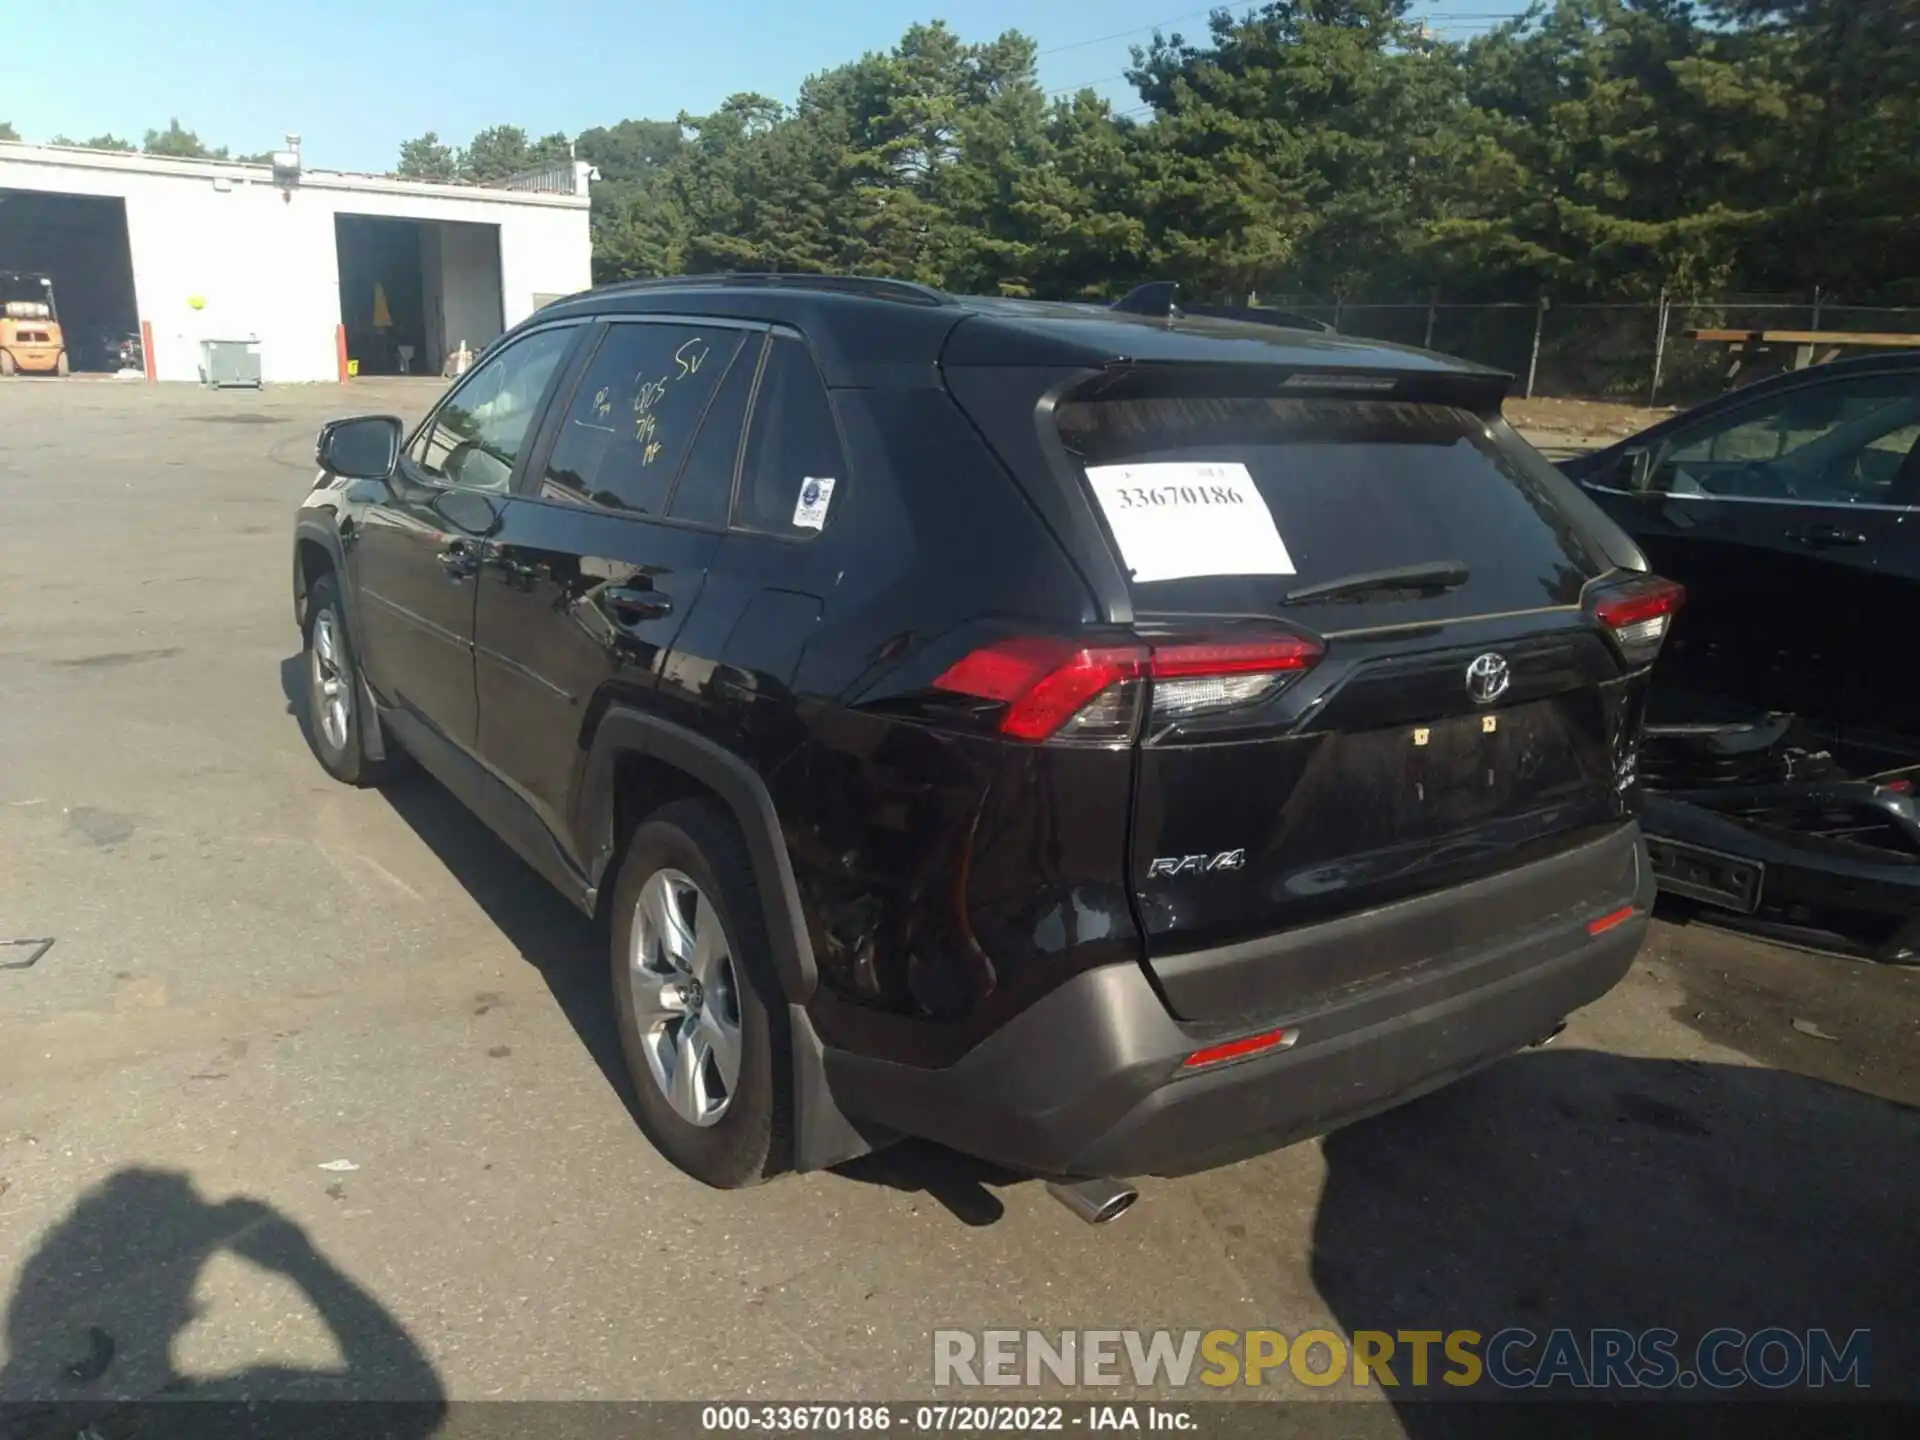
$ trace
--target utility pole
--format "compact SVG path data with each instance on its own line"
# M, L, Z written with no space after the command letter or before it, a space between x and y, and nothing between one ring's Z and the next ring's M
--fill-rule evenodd
M1663 285L1659 294L1655 353L1649 397L1649 406L1657 404L1657 398L1663 377L1664 353L1669 330L1670 308L1670 297L1668 288Z
M1548 295L1542 290L1537 307L1526 386L1526 398L1531 399L1534 395L1539 357L1542 345L1544 323L1550 304Z

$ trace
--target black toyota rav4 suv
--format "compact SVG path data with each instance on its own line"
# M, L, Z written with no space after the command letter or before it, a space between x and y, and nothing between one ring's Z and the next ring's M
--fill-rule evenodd
M435 775L580 908L609 920L613 995L644 1129L672 1162L716 1187L834 1163L910 1134L1043 1178L1102 1217L1132 1198L1113 1177L1185 1173L1328 1130L1541 1040L1621 978L1642 939L1653 889L1637 824L1636 752L1646 676L1679 599L1617 527L1501 420L1507 377L1428 354L1249 320L956 296L899 281L736 276L610 286L550 305L498 341L409 434L390 416L336 421L318 439L319 478L298 515L293 592L306 643L313 749L341 781L373 783L406 754Z

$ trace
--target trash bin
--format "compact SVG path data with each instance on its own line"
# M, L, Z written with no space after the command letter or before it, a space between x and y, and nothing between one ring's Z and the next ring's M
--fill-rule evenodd
M202 383L214 388L262 387L262 372L258 340L230 340L208 339L201 342L200 374Z

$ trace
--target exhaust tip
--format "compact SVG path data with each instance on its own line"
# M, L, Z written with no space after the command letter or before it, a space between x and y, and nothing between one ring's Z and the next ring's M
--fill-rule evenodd
M1111 1179L1093 1179L1073 1182L1047 1182L1046 1187L1048 1193L1078 1218L1091 1225L1102 1225L1110 1223L1131 1208L1138 1198L1138 1191L1129 1184Z

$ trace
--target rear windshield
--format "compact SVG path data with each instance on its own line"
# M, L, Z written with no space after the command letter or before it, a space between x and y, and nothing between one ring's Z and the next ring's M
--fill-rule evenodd
M1584 581L1605 567L1553 500L1551 467L1523 447L1503 447L1475 414L1441 405L1375 400L1167 397L1063 403L1055 412L1060 438L1088 473L1144 610L1272 612L1286 592L1371 571L1458 561L1470 577L1441 603L1429 595L1386 596L1386 602L1421 605L1426 613L1459 614L1577 602ZM1219 514L1196 516L1194 505L1245 500L1230 523ZM1150 526L1124 509L1155 504ZM1170 536L1182 527L1194 538L1182 551Z

